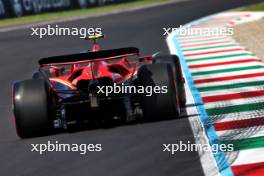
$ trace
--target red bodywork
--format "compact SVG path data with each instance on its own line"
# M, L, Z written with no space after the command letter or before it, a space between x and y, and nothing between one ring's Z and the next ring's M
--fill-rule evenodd
M76 89L76 86L79 81L84 80L90 80L105 77L111 78L114 83L120 83L132 77L130 76L136 75L138 68L139 67L137 63L133 63L129 62L125 59L123 59L119 61L114 63L111 63L107 61L96 61L90 62L85 66L78 66L77 64L73 64L70 69L66 70L64 69L66 68L49 68L49 73L56 76L49 78L52 83L56 82L59 83L63 84L68 87L72 89ZM76 76L75 76L79 71L80 75Z
M136 59L134 58L133 61L129 61L129 58L137 56L140 54L136 52L137 53L131 53L119 55L115 55L114 52L112 57L101 58L90 60L89 59L85 60L69 62L56 63L40 64L41 69L45 68L47 73L48 71L49 78L48 78L55 92L62 91L60 87L58 91L58 85L64 84L64 88L73 90L77 89L77 85L79 81L86 80L91 80L106 77L111 79L113 83L121 83L131 78L136 75L141 62L148 63L152 63L152 57L148 56ZM94 43L92 52L98 52L99 46L97 43Z

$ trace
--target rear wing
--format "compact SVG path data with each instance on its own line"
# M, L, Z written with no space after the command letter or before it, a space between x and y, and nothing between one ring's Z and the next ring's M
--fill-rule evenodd
M127 48L123 48L108 50L104 50L93 52L83 53L67 55L57 56L45 58L39 60L39 65L42 67L49 66L68 65L82 63L93 61L106 60L108 60L122 57L139 55L139 49L134 47L131 47Z

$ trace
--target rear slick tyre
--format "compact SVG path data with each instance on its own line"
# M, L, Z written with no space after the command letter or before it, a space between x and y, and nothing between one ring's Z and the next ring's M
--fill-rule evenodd
M14 116L17 133L21 138L26 138L46 135L50 133L53 127L51 118L50 107L51 102L50 93L47 83L41 79L31 79L27 80L17 83L15 83L13 89L13 96Z
M179 96L180 104L181 108L184 108L186 105L186 96L184 84L186 84L183 82L185 82L183 77L180 64L180 60L179 60L178 56L174 55L161 55L163 56L158 56L153 59L154 63L166 63L171 64L172 68L173 68L174 76L177 82L177 86Z
M140 86L142 86L145 88L151 85L153 90L156 85L161 88L167 86L167 93L157 93L153 92L152 96L143 95L141 104L143 111L144 119L147 121L153 121L157 120L170 119L179 117L180 113L179 98L178 99L177 89L175 84L177 84L173 77L173 71L170 64L164 64L158 63L160 64L143 65L139 70L138 77Z

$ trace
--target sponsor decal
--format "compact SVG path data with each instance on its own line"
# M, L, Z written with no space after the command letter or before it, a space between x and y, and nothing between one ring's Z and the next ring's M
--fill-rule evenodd
M118 2L123 1L127 1L125 0L0 0L0 17L12 17L21 16L29 14L36 14L44 12L52 11L82 8L86 8L91 6L102 5L108 3Z
M0 0L0 16L5 16L5 8L2 0Z
M101 73L102 72L96 71L94 72L94 76L99 76ZM91 76L92 74L93 73L89 71L87 72L86 73L87 76Z
M88 76L91 76L91 72L86 72L87 77Z
M36 13L45 12L43 11L48 11L60 8L66 8L71 6L71 1L69 0L22 0L22 3L25 11L29 13L31 12Z
M20 0L13 0L11 1L13 13L15 16L22 16L23 14L23 10L22 5Z

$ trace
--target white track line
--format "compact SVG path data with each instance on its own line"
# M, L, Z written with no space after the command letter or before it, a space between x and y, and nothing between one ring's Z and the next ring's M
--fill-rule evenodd
M200 42L189 44L190 43L186 44L180 44L180 45L183 49L190 48L194 46L196 47L200 47L211 46L211 42L212 43L220 44L218 42L230 43L234 43L235 41L231 39L227 39L223 40L215 41Z
M259 58L255 56L247 55L243 56L237 56L231 57L221 58L209 60L203 60L199 61L191 62L188 63L188 66L196 65L205 64L218 63L232 61L241 61L239 60L243 61L241 60L254 59L259 60Z
M216 39L220 37L221 38L228 38L226 37L228 36L224 35L219 36L221 35L209 36L204 36L200 35L202 36L197 36L189 37L191 36L180 38L182 37L179 37L177 38L180 44L181 42L196 41L201 40L205 39L203 40L210 39Z
M226 154L228 158L229 163L233 166L238 165L256 163L260 162L264 162L264 148L256 148L258 149L243 150L231 152L226 153Z
M213 102L209 102L204 104L205 108L207 109L220 108L232 106L239 105L244 105L248 104L250 107L250 104L259 103L264 103L264 97L261 96L257 97L245 98L229 100Z
M238 49L244 49L245 51L245 47L239 46L228 46L226 47L217 48L205 49L199 50L187 51L183 51L183 53L184 55L189 54L196 54L204 52L208 52L221 50L225 50Z
M212 91L200 92L200 95L203 97L218 95L223 95L237 93L244 93L248 92L264 90L264 85L260 85L256 86L252 86L236 88L229 89L217 90ZM262 97L263 98L264 100L264 97ZM241 98L243 98L242 96Z
M228 37L222 37L218 38L214 38L204 39L191 40L179 41L180 46L181 45L190 44L190 45L195 44L200 44L206 42L217 42L221 41L232 40Z
M233 51L223 52L208 54L204 54L192 56L186 56L187 61L192 60L193 60L193 61L198 59L198 60L202 58L215 57L225 56L228 55L243 54L252 54L251 52L244 50L239 50L237 51Z
M231 80L226 81L212 82L197 84L196 87L199 88L205 87L218 86L227 85L239 83L248 83L258 81L264 81L264 76L260 76L260 77L247 78L243 78Z
M222 70L227 69L240 68L254 66L263 66L264 69L264 63L257 61L253 61L249 62L241 63L229 64L217 66L204 67L198 68L191 68L191 73L196 73L208 71Z
M214 123L221 122L227 122L241 120L251 119L253 118L264 117L264 110L262 109L258 109L260 110L256 110L241 112L236 112L225 114L218 115L214 115L210 116L210 120Z
M221 43L213 44L202 46L191 46L182 48L182 50L193 49L207 47L216 47L225 45L229 45L234 44L238 45L240 44L234 41L228 41L230 42Z
M193 76L193 80L199 80L213 78L225 77L232 76L237 76L247 74L263 73L264 73L264 68L259 68L261 69L254 69L248 70L236 71L223 73L219 73L207 75L195 76ZM220 82L222 82L221 80Z
M264 126L254 126L256 127L252 127L246 128L236 129L221 131L217 131L217 134L220 138L220 140L231 140L244 139L248 138L259 137L264 136Z

